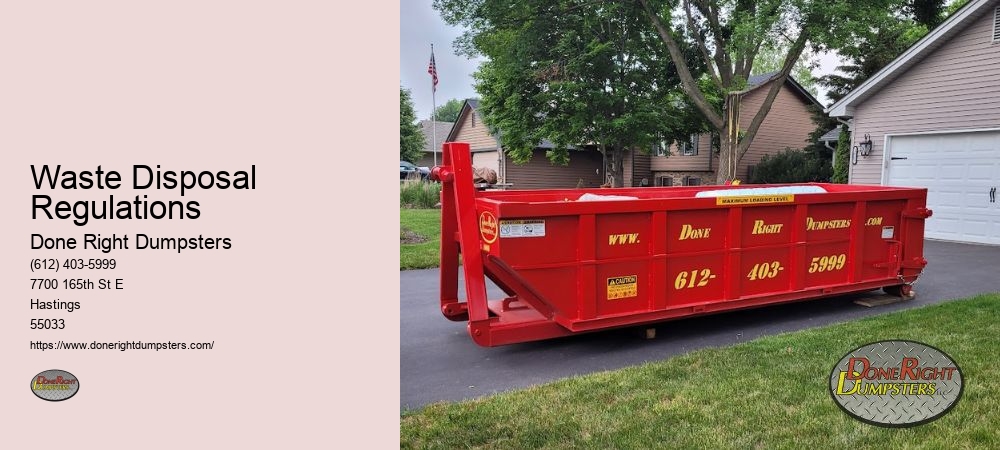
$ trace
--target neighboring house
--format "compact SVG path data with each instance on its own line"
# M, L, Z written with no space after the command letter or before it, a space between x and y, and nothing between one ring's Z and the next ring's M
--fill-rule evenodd
M425 143L422 156L415 164L422 167L432 167L441 163L441 147L453 125L453 122L446 122L426 120L421 120L418 125L425 139Z
M935 213L925 223L925 236L929 238L978 243L1000 244L1000 124L1000 0L972 0L890 63L827 110L831 117L852 118L852 153L864 141L870 141L871 151L868 156L859 156L850 169L850 183L923 187L928 189L928 206Z
M461 142L470 143L473 167L490 168L496 171L499 183L509 184L511 189L537 189L586 187L591 188L600 186L604 179L603 162L603 154L591 148L570 150L569 164L565 166L550 163L544 153L553 147L552 143L543 140L535 149L531 160L524 164L517 164L504 152L500 151L499 140L483 122L478 109L478 101L471 99L465 101L457 120L445 138L444 142Z
M664 143L654 147L648 155L643 152L629 152L624 159L625 186L641 186L645 185L664 186L715 184L719 160L718 153L712 149L713 134L692 135L689 141L680 144ZM774 154L789 148L802 150L808 143L809 134L816 129L809 106L822 107L816 99L795 80L788 76L747 152L739 162L736 173L737 179L748 181L754 167L764 155ZM749 77L748 87L739 104L741 129L745 130L763 102L776 72Z
M836 167L837 163L836 158L836 149L841 131L841 126L837 126L832 129L821 136L821 137L816 140L821 143L833 152L832 159L832 167Z

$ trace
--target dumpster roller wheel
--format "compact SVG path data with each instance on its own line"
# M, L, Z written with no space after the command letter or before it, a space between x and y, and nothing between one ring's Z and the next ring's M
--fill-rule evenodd
M883 291L890 295L911 299L915 297L915 293L912 288L911 284L901 284L903 285L888 286L883 288Z

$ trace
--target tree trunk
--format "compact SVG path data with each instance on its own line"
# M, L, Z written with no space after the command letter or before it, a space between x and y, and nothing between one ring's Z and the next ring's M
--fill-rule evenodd
M736 142L729 134L728 130L724 128L718 131L720 138L720 151L719 164L717 170L716 184L722 185L727 181L734 179L736 170L734 166L736 161L738 147Z
M720 157L717 175L716 184L722 185L737 178L738 167L741 157L740 144L740 94L730 93L726 97L723 109L723 122L721 127L717 130L720 136Z
M611 166L607 173L612 179L612 187L624 187L624 172L623 168L624 156L624 148L621 146L612 146L610 145L605 148L611 156L610 161Z

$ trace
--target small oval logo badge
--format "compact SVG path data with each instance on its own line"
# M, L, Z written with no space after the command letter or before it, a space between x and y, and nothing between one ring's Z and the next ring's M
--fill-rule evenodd
M479 221L481 238L488 244L492 244L496 241L498 233L498 222L495 216L490 211L485 211L480 214Z
M31 380L31 390L38 398L49 401L61 401L66 400L74 396L79 390L79 380L73 375L66 371L53 369L41 372Z
M873 342L858 348L845 355L833 369L830 378L830 392L836 404L848 414L862 422L885 427L911 427L932 421L942 416L953 408L961 397L964 385L962 373L953 359L941 350L919 342L903 340Z

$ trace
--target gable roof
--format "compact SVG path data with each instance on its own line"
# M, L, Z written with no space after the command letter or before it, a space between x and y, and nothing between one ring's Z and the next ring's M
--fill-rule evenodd
M755 75L751 75L748 79L748 86L752 88L761 85L765 82L769 80L778 74L778 71L773 71L768 73Z
M792 91L799 95L805 101L823 109L823 105L808 91L790 75L786 77L786 83L792 87ZM748 77L748 87L745 92L750 92L765 85L779 75L779 71L755 75Z
M445 138L444 142L453 142L457 136L458 131L466 116L471 113L478 114L478 99L465 99L455 122L451 126ZM494 134L494 140L496 137Z
M448 122L425 120L421 120L418 125L425 138L424 152L440 151L440 146L445 140L453 125L453 122ZM436 149L435 146L435 136L436 138Z
M454 141L463 122L468 114L476 114L482 120L482 116L478 114L479 99L466 99L455 122L451 126L443 143ZM792 86L792 91L797 94L807 103L823 108L822 104L810 93L790 75L785 79L786 85ZM750 76L748 79L748 88L745 92L749 92L766 85L779 74L779 71L772 72ZM542 149L551 149L555 148L555 144L547 139L543 139L536 147ZM568 150L583 150L587 146L578 146L569 145ZM499 140L497 134L491 132L490 135L499 145Z
M841 131L841 126L837 126L832 129L821 136L818 140L820 142L836 142L839 140L839 136Z
M914 44L903 53L841 99L825 110L831 117L846 117L853 116L855 107L869 98L922 60L964 29L967 25L976 20L988 9L996 5L996 0L972 0Z
M464 121L467 114L476 114L482 123L482 116L478 114L479 99L466 99L461 109L457 119L451 127L447 134L445 143L453 141L457 136L460 126ZM555 148L555 144L545 138L535 147L543 149L551 149ZM491 137L499 144L499 139L496 133L490 132ZM578 149L573 145L567 147L570 151Z

